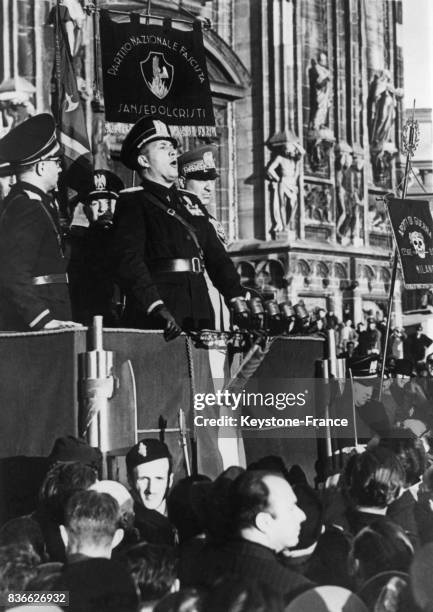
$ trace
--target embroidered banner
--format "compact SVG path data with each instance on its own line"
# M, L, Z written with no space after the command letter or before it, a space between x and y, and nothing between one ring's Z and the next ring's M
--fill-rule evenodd
M181 134L203 136L215 134L215 123L204 49L200 22L193 23L193 30L185 31L173 28L167 19L162 26L141 24L139 15L133 13L127 23L119 23L111 19L109 11L100 10L100 29L103 81L106 121L132 124L144 116L153 116L172 126L180 126Z
M433 220L429 202L409 199L388 199L387 208L400 259L405 287L409 289L422 288L430 288L433 283Z

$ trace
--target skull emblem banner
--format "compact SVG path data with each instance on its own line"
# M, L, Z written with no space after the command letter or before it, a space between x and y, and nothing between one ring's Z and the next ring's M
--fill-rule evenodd
M394 198L387 201L387 210L398 249L405 287L409 289L431 287L433 280L433 228L432 205L427 201Z

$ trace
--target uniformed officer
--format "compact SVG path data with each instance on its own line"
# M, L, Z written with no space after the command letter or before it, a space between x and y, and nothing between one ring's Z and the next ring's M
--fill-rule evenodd
M216 234L200 201L192 193L186 199L175 186L178 173L176 142L166 125L160 121L143 117L133 126L122 146L121 159L127 167L137 171L142 180L141 186L123 191L119 198L114 219L114 250L118 280L126 293L125 323L130 327L164 329L166 339L173 339L183 330L197 330L214 327L214 317L203 273L206 268L213 283L227 301L243 295L239 277L233 264Z
M124 188L123 181L112 172L104 169L98 169L93 172L90 184L80 186L84 191L77 196L78 206L82 209L80 225L74 225L74 220L79 216L74 214L69 237L71 251L68 271L71 293L73 318L86 325L90 325L95 315L103 315L104 325L108 327L118 326L121 299L120 292L115 285L111 259L113 235L112 231L113 217L119 193Z
M72 321L65 260L63 253L57 206L49 192L56 187L60 170L60 148L56 139L54 119L48 113L32 117L10 131L0 142L0 161L10 163L18 179L4 201L0 218L0 328L4 330L29 331L76 326Z
M215 191L215 184L216 180L219 176L216 166L216 156L217 148L213 145L204 145L191 150L184 153L178 157L178 163L180 182L183 188L182 192L188 195L188 192L196 195L204 206L209 214L209 218L223 244L227 246L227 239L222 224L216 220Z
M215 195L215 183L219 175L216 168L216 156L217 148L213 145L204 145L184 153L178 157L178 163L180 183L183 188L181 192L187 201L192 194L198 197L208 213L208 217L225 249L228 243L223 226L216 218ZM228 331L230 324L230 313L223 301L220 294L214 286L207 274L205 276L212 305L215 315L215 323L216 329Z

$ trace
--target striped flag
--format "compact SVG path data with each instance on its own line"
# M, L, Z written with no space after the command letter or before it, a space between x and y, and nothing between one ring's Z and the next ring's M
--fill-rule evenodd
M60 142L63 146L66 166L67 169L78 175L85 171L87 176L92 170L92 160L84 113L78 90L65 24L67 19L67 8L58 4L52 11L50 21L54 24L55 40L55 59L52 78L53 87L52 94L52 111L57 123Z

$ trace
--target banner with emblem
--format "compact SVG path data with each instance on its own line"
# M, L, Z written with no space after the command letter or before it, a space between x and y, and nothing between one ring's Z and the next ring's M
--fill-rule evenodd
M433 221L430 203L426 201L390 198L387 202L387 209L399 255L405 287L409 289L424 288L430 288L433 283Z
M153 116L174 127L183 135L209 136L215 133L215 122L200 22L194 22L192 29L187 31L174 28L169 20L165 20L162 26L140 23L140 16L132 13L128 22L116 22L107 10L100 10L100 32L105 114L107 122L132 124L144 116ZM123 131L112 125L112 132Z

